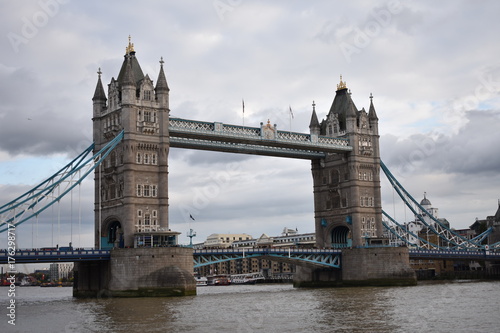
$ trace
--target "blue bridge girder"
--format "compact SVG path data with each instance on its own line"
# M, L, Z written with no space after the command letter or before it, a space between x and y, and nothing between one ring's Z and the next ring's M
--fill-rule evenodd
M340 268L341 253L341 249L304 249L272 248L270 249L212 249L194 250L193 255L194 267L198 267L215 263L246 258L263 257L274 258L295 263L300 263L318 266ZM13 252L6 250L0 251L0 264L54 263L61 262L73 262L95 260L103 261L110 260L111 250L85 249L59 250L21 249ZM500 252L489 251L441 250L424 250L410 249L409 252L410 259L426 259L437 260L441 259L458 260L500 260Z
M410 249L409 252L410 259L425 259L436 260L440 259L461 260L500 260L500 252L487 251L481 250L474 251L458 250L436 250Z
M273 130L274 135L270 138L263 134L263 129L256 127L252 127L232 125L215 122L206 122L175 118L170 118L169 131L171 147L196 149L249 154L308 159L317 159L324 158L327 153L343 153L353 150L347 139L326 137L294 132Z
M301 263L307 265L337 268L341 268L341 250L337 249L319 249L265 248L242 248L238 249L208 249L194 250L194 268L223 262L240 259L260 257L266 257L270 259L293 262L297 264Z
M65 250L40 250L36 249L32 250L26 249L13 251L6 250L0 252L0 264L14 264L37 263L54 263L102 260L110 260L110 250L86 249L78 250L78 249L63 251Z

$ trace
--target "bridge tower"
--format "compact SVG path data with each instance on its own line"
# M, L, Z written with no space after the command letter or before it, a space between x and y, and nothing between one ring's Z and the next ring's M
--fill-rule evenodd
M382 216L380 182L380 162L378 120L371 94L369 112L364 109L358 110L351 98L351 94L341 76L331 108L325 119L320 123L317 116L314 103L310 126L311 137L320 136L348 138L352 151L340 154L327 154L325 158L312 161L313 189L314 195L316 242L319 248L342 248L342 271L297 267L293 285L309 287L363 285L416 285L415 272L410 268L408 248L384 247L379 246L365 247L363 245L383 245L382 232Z
M97 152L123 130L124 134L123 140L105 159L95 171L95 246L104 249L111 249L109 262L89 261L75 263L73 296L78 297L140 297L192 295L196 293L196 283L193 277L193 249L174 246L178 233L170 231L168 227L168 174L169 132L169 90L163 68L163 59L160 60L160 70L155 86L148 75L144 75L136 57L136 53L129 37L129 41L118 77L112 79L108 86L108 101L102 83L100 70L93 99L93 138Z
M144 75L129 36L129 41L117 80L113 77L108 85L108 101L103 88L100 69L97 84L93 98L93 133L96 151L98 151L124 129L124 139L95 172L95 246L103 248L130 247L134 245L134 233L164 230L168 230L168 179L169 127L169 89L163 68L163 58L160 62L160 70L155 87L148 74Z
M312 167L314 194L316 238L318 247L335 248L353 247L363 245L371 239L382 237L382 216L380 182L380 162L378 120L373 103L373 98L370 94L370 105L368 113L364 109L358 110L351 98L351 94L341 76L334 99L326 118L319 123L314 104L310 125L310 135L347 138L354 149L350 152L339 154L328 154L324 159L312 161Z

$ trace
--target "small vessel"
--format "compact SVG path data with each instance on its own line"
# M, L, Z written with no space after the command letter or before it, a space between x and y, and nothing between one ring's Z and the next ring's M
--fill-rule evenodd
M251 273L243 274L231 275L231 282L234 284L253 284L257 283L258 280L264 280L264 278L263 274L259 272L260 273Z
M207 277L201 276L195 276L196 284L196 286L207 286L208 282L208 281Z
M208 281L208 285L230 285L231 283L231 281L230 276L226 275L212 275L214 276L209 276L207 277Z

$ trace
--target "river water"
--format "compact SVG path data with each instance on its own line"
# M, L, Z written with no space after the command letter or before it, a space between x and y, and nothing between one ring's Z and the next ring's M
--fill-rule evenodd
M295 289L288 284L239 285L198 287L198 296L171 298L125 298L81 300L72 298L72 288L16 287L16 326L8 325L7 306L10 299L7 287L0 288L1 317L0 332L150 332L219 332L406 332L500 332L500 281L490 282L463 282L423 284L414 287L374 288L368 287L320 289Z

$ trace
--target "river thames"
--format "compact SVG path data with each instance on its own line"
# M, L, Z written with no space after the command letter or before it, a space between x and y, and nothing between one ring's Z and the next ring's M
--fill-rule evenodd
M198 287L198 296L171 298L122 298L84 300L72 298L72 288L16 287L16 326L8 325L8 287L0 288L0 298L2 309L0 332L169 332L249 332L458 332L498 332L500 328L500 282L462 282L428 283L412 287L373 287L317 289L294 289L290 284L271 284L216 286Z

